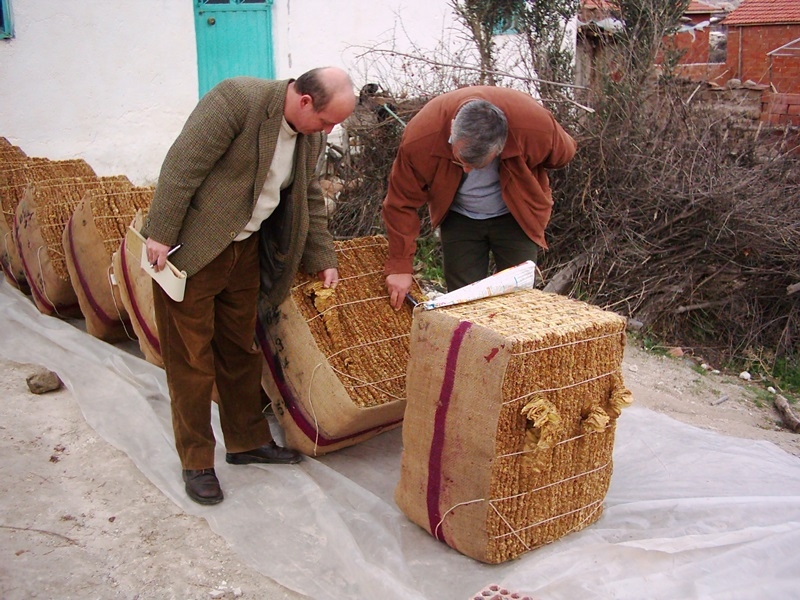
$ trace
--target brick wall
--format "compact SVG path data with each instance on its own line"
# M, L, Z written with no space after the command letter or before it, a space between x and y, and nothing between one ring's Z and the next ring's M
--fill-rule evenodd
M664 49L684 51L678 64L689 64L708 63L710 46L709 48L710 27L706 27L692 31L684 31L662 38ZM690 18L690 25L696 25L711 18L709 14L693 15ZM663 61L663 53L659 52L655 62L660 65Z
M762 93L761 102L762 107L760 120L775 125L791 125L800 126L800 93L774 93L766 91Z
M682 32L665 39L665 45L669 48L680 50L684 52L679 61L680 64L686 64L707 63L709 60L709 27L691 32ZM657 62L660 62L660 56Z
M675 70L676 76L696 82L705 81L710 81L721 85L721 83L726 81L731 78L725 63L698 63L696 64L680 64L676 65Z
M728 32L726 65L731 78L737 78L743 81L750 80L763 84L772 84L779 93L800 93L800 57L776 57L771 64L767 53L800 37L800 24L795 25L781 25L734 27L729 28Z

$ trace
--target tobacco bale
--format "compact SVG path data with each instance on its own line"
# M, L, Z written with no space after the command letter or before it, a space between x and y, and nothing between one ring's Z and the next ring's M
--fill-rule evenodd
M396 503L411 520L458 551L483 562L500 563L590 524L600 518L611 475L615 423L622 407L630 402L630 393L624 388L620 369L625 340L625 319L614 314L562 296L531 290L428 311L415 309L407 377L408 404L404 420L401 477L395 492Z
M7 223L5 217L0 217L0 267L6 279L10 284L26 294L30 294L30 288L27 284L13 237L11 228Z
M35 303L42 313L66 317L82 317L75 292L70 280L65 258L62 241L65 226L83 196L88 190L97 189L107 193L131 188L131 182L124 176L98 178L99 177L69 177L30 184L17 208L14 232L20 257Z
M138 211L146 212L152 200L153 188L145 187L131 187L126 190L107 193L99 189L88 190L76 208L64 229L62 241L67 269L86 323L87 332L106 341L113 342L136 337L120 295L118 283L111 275L113 253L119 249L128 227Z
M10 283L26 293L31 292L17 248L14 222L17 207L28 186L33 183L48 181L70 176L96 177L95 173L87 163L81 159L58 161L35 157L31 158L11 159L0 163L0 233L3 237L3 243L0 249L0 261Z
M0 189L10 187L11 195L4 199L4 213L13 215L17 204L6 204L6 200L11 203L20 201L28 185L34 183L57 180L64 178L77 177L98 177L91 166L84 159L74 159L55 161L44 158L33 157L20 160L7 162L0 170Z
M2 164L9 160L19 160L27 157L26 153L19 147L11 144L5 137L0 137L0 164Z
M266 362L263 380L264 388L276 406L275 412L286 433L287 444L305 454L318 455L360 442L401 423L405 404L405 372L408 359L408 334L411 323L411 308L407 305L397 312L391 308L385 288L383 267L388 251L386 239L376 236L336 242L340 280L335 290L324 289L317 279L302 273L298 276L289 298L276 308L260 310L261 343ZM422 295L416 286L412 292L420 300Z
M12 186L6 175L7 171L19 169L28 160L46 161L48 159L29 159L6 155L6 159L0 162L0 236L2 236L2 243L0 247L0 264L8 282L25 294L30 294L30 288L26 280L16 246L16 242L13 235L13 223L18 201L18 186ZM5 148L6 153L10 145Z

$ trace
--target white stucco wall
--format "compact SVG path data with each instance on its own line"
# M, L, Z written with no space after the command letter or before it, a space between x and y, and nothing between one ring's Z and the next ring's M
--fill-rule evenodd
M433 48L443 35L443 31L451 26L453 19L448 0L274 0L274 31L276 38L276 68L279 76L296 75L310 68L330 64L344 67L351 71L357 86L367 82L372 74L357 59L357 55L366 48L391 45L402 51L410 50L412 45L421 48Z
M138 184L154 182L165 153L197 99L197 76L192 3L169 0L141 0L121 3L104 0L16 0L12 3L16 38L0 43L0 134L30 155L56 159L82 157L101 175L125 174Z
M101 175L126 174L136 185L155 183L163 157L197 101L198 82L192 0L138 0L131 2L100 0L12 0L15 38L0 42L0 134L30 155L54 159L83 158ZM355 59L359 47L390 44L407 49L412 45L433 48L449 22L448 0L275 0L273 7L273 30L277 78L293 77L315 66L334 65L351 70L357 88L377 75Z

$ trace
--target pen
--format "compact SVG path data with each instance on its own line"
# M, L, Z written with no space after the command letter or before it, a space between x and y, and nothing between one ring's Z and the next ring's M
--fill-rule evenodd
M181 248L182 244L177 244L177 245L170 249L167 253L167 258L170 256L180 248ZM151 263L151 266L154 267L157 265L157 261Z

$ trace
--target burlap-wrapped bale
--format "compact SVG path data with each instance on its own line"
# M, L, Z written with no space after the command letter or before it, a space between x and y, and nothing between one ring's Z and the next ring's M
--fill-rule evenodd
M80 307L85 319L87 332L105 341L112 342L135 338L135 334L121 298L118 285L112 274L112 255L118 250L137 211L145 211L149 208L154 188L144 187L132 187L128 190L112 193L104 193L100 190L91 190L87 192L72 214L63 232L63 245L67 267Z
M141 267L141 256L143 243L140 237L128 229L118 250L114 252L112 259L114 279L118 287L119 295L139 343L139 348L147 361L163 368L163 363L155 316L152 284L153 280ZM138 211L129 225L137 231L141 230L144 220L144 211Z
M287 445L307 455L316 456L358 443L401 424L405 407L405 372L408 359L408 337L411 325L411 308L407 305L395 312L388 303L383 270L388 248L385 237L364 237L335 243L339 264L340 281L335 290L324 290L319 281L304 274L299 274L289 297L269 314L259 314L258 338L265 358L263 386L273 404L273 409L285 433ZM415 286L411 294L421 299L420 290Z
M16 240L14 236L14 223L16 216L16 209L27 187L32 183L57 179L65 177L96 177L93 169L82 159L54 161L44 158L12 157L0 165L0 218L0 232L3 242L0 248L0 262L9 282L26 294L30 294L31 290L26 280L23 266L18 252Z
M0 212L0 267L5 276L7 281L13 286L27 294L30 294L30 289L25 280L12 232L13 218L7 218L5 211L6 204L11 205L7 198L11 191L11 187L7 186L4 188L0 188L0 206L2 209Z
M625 340L625 320L620 316L562 296L531 290L428 311L416 308L411 335L401 473L394 500L409 519L461 553L486 563L501 563L599 520L610 480L616 418L632 398L623 383L620 369Z
M11 222L6 219L3 196L10 190L6 187L0 187L0 268L4 274L6 279L10 284L26 293L30 293L26 282L19 280L17 276L22 276L22 273L14 273L10 266L9 249L16 254L13 239L11 235ZM4 137L0 137L0 171L5 171L8 167L27 158L26 154L18 147L13 145Z
M26 153L19 147L14 145L4 137L0 137L0 163L10 160L22 159L27 158Z
M98 178L94 177L68 177L50 181L42 181L28 185L24 194L17 207L14 230L17 247L33 300L40 312L48 315L78 318L82 316L77 297L71 282L66 264L62 241L65 226L84 194L91 189L97 189L105 193L115 193L131 187L130 181L124 176Z

